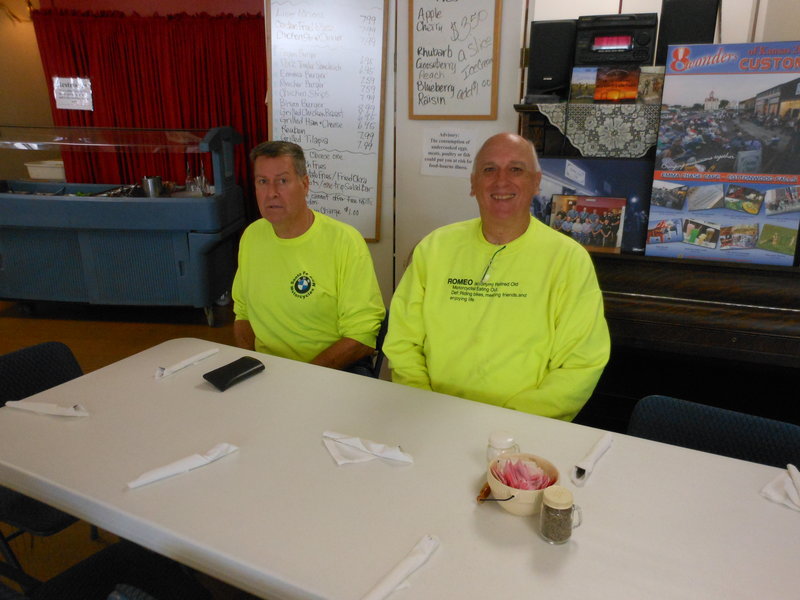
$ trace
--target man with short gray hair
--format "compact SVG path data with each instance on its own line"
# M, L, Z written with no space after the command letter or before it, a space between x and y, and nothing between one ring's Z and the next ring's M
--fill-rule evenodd
M270 141L256 146L251 152L257 203L262 218L248 226L240 241L239 264L232 288L235 315L234 334L236 346L333 368L357 370L358 364L371 356L385 311L370 253L362 236L355 228L309 208L306 199L310 187L303 149L292 142Z

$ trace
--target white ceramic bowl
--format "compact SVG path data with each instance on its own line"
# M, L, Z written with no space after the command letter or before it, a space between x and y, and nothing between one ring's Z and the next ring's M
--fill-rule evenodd
M536 455L525 453L516 453L512 454L504 454L491 462L487 471L487 481L489 485L494 499L497 500L512 499L496 502L510 513L522 516L529 516L537 513L540 508L543 489L537 490L522 490L510 487L499 481L492 472L492 466L501 460L515 460L522 459L533 460L550 478L550 485L558 483L559 473L555 466L547 460Z

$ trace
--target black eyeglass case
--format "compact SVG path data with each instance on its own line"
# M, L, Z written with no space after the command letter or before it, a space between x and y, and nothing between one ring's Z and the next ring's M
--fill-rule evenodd
M220 391L224 391L230 387L260 372L266 370L264 364L257 359L249 356L244 356L232 362L204 374L203 377Z

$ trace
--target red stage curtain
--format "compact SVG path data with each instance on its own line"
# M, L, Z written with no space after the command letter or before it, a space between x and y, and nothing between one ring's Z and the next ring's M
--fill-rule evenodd
M249 149L267 137L265 26L262 16L201 15L125 16L122 12L82 13L71 11L33 11L32 17L50 93L55 126L206 130L212 127L229 125L244 135L245 142L236 149L237 180L247 194L250 188ZM64 152L68 181L94 183L138 183L144 175L158 175L181 184L184 180L187 155L181 154ZM56 109L52 91L53 76L90 78L92 87L94 111ZM199 163L192 162L193 175L198 173ZM210 164L205 163L207 178L212 176ZM188 155L189 160L195 161L198 155Z

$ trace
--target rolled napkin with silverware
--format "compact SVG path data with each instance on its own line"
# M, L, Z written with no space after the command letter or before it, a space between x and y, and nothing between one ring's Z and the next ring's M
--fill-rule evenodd
M72 417L88 417L89 413L83 405L79 404L75 404L69 407L64 407L53 403L49 403L25 401L6 401L5 407L41 414Z
M183 369L196 364L218 353L220 349L214 348L209 350L199 353L177 363L167 367L157 367L155 374L156 379L167 377Z
M189 471L209 464L238 450L237 446L227 443L219 443L203 454L194 454L179 460L146 472L127 484L127 487L131 489L136 488L167 478L184 473Z
M364 596L361 600L383 600L402 587L409 576L427 562L430 557L439 546L439 539L432 535L425 535L414 547L406 557L399 563Z
M413 463L413 457L405 452L398 446L391 446L331 431L324 431L323 436L323 441L327 449L338 465L368 461L378 458L382 458L405 463Z
M781 472L761 490L760 494L769 500L788 507L796 511L800 511L800 473L796 467L792 464L788 464L786 470Z
M608 450L611 446L613 441L613 437L611 433L605 433L595 444L588 454L580 461L575 466L570 473L570 477L573 483L577 486L583 486L589 478L599 460Z

